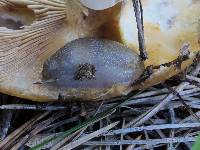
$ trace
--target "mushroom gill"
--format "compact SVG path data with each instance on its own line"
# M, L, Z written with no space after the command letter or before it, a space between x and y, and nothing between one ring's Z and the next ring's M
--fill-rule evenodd
M33 100L46 101L58 99L59 91L56 89L51 90L43 86L33 84L41 80L42 66L45 60L67 43L77 38L91 36L98 36L99 32L98 28L108 20L113 17L116 7L103 11L93 12L87 9L76 0L67 0L63 1L59 0L4 0L0 2L0 10L4 12L8 17L9 15L14 26L20 23L20 27L13 29L4 24L6 26L0 28L0 91L12 95ZM26 12L32 11L34 15L29 13L21 15L10 11L8 11L17 9ZM22 25L24 18L30 18L35 20L30 24L26 23Z
M83 100L95 100L101 97L108 98L122 94L126 94L125 89L121 87L109 91L104 89L79 92L73 89L64 90L34 83L41 83L43 66L44 62L54 54L67 43L71 42L72 40L84 37L101 37L122 42L125 45L137 52L138 47L137 30L132 2L132 0L126 0L108 9L103 10L94 10L88 9L77 0L0 0L0 14L4 14L0 16L0 92L36 101L46 101L57 100L61 92L67 98L80 98ZM200 49L199 39L200 31L200 24L199 20L200 12L200 1L196 0L184 0L180 1L174 0L142 0L144 15L145 36L147 51L149 55L149 59L145 62L145 66L152 65L158 65L169 62L178 57L179 51L185 43L189 43L191 47L191 59L183 63L182 69L185 69L192 61L196 52ZM156 84L161 82L181 71L173 67L161 67L161 69L157 70L150 79L146 81L143 85L135 88L139 88ZM122 1L120 0L113 0L116 2ZM11 21L11 24L6 21ZM100 8L95 6L96 9Z

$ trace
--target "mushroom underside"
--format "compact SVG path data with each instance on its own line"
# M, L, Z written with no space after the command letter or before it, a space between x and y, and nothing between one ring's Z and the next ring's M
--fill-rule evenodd
M135 20L132 5L130 0L121 5L121 3L111 8L101 11L97 11L89 10L82 6L72 1L48 0L45 1L35 0L18 1L6 0L0 3L0 73L0 91L12 95L36 101L56 101L61 94L68 99L96 100L118 96L125 94L132 89L128 86L118 86L114 88L106 89L97 89L93 90L83 89L82 90L73 88L67 89L62 89L36 84L42 80L42 75L43 65L46 60L67 43L75 39L86 37L100 37L115 40L123 43L138 53L137 29L135 25ZM145 65L156 65L168 62L176 58L179 54L179 50L184 43L190 43L191 47L191 52L194 52L199 50L199 28L200 24L198 20L200 12L198 8L200 2L196 1L192 1L188 3L184 0L181 6L174 0L156 15L153 12L163 4L162 0L155 1L143 1L145 32L146 45L149 57ZM180 71L173 67L158 69L142 86L147 87L158 83L174 75ZM155 18L160 16L162 19L162 14L166 10L176 10L172 8L177 8L177 12L168 15L174 18L170 24L172 27L166 28L159 20L153 19L145 12L150 11ZM192 53L191 54L191 59L183 63L182 70L190 64L195 55ZM161 21L165 22L170 19L164 17ZM142 87L136 86L135 89Z

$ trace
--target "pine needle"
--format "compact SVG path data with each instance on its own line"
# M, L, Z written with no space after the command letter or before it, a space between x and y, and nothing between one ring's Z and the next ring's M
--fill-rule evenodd
M51 138L36 146L30 149L31 150L37 150L50 142L54 140L60 139L58 140L60 140L79 130L80 130L80 129L95 123L103 119L104 118L105 118L112 114L117 108L123 104L124 104L124 102L129 100L130 97L133 97L133 93L131 93L126 96L122 98L121 102L117 104L111 108L105 111L98 114L94 117L90 119L89 119L86 121L68 130L63 133L62 133L58 136ZM134 95L136 95L135 92Z

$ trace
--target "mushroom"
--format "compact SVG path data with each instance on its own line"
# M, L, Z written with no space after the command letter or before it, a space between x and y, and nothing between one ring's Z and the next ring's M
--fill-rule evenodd
M147 50L149 58L145 63L145 67L146 66L154 65L153 66L164 64L174 60L180 55L180 51L184 46L188 44L190 45L189 49L191 53L189 60L182 63L181 69L177 69L176 67L165 67L163 66L159 69L152 75L150 79L146 80L144 84L134 88L142 88L157 84L168 79L183 70L192 63L192 61L195 55L200 49L200 1L196 0L184 0L180 1L174 0L143 0L143 13L145 38ZM120 19L118 20L119 30L121 37L121 41L126 45L132 49L138 51L138 43L136 25L135 20L131 19L134 13L133 4L132 0L127 0L124 4L121 10L120 15Z
M85 0L80 1L76 0L9 0L4 0L0 2L0 78L0 92L36 101L44 102L49 101L56 101L61 94L67 99L92 100L96 100L113 97L125 94L133 89L141 88L140 84L132 87L122 86L115 88L110 87L109 90L102 87L94 91L92 90L89 92L83 88L81 93L78 93L76 88L66 87L68 88L60 88L59 85L53 86L49 85L48 80L44 82L44 64L65 45L76 39L87 37L95 37L113 40L120 42L129 47L128 49L134 53L138 53L137 36L137 29L131 0L121 2L117 1L108 5L102 5L101 10L96 10L95 6L88 5ZM191 44L191 50L190 59L186 61L182 64L182 69L188 66L192 61L195 55L195 51L199 50L199 27L200 1L184 0L180 2L174 0L170 1L164 0L143 0L145 35L147 51L149 55L149 59L145 62L145 66L152 65L159 65L173 60L177 58L179 53L179 49L186 43ZM181 71L173 66L171 67L162 67L153 73L151 77L144 82L142 86L145 87L159 83ZM79 64L83 67L93 69L92 65Z

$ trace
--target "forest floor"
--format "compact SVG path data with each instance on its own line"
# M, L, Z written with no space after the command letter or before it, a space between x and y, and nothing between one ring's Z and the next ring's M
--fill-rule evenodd
M186 150L191 148L200 131L200 80L199 76L200 66L198 63L193 69L186 74L184 78L180 74L170 79L163 84L151 87L144 91L130 93L129 95L108 101L82 103L78 102L46 103L37 103L2 94L0 96L0 149L12 149L14 150L18 149L22 150L31 148L34 149L83 149L87 150L100 149L108 149L120 150L125 149L130 150L151 149Z

